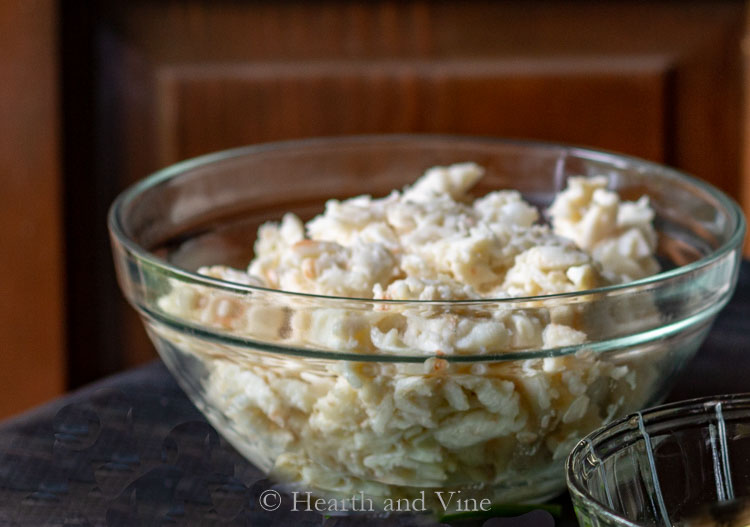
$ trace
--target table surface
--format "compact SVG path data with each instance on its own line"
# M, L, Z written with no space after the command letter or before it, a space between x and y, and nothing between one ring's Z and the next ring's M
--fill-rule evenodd
M436 525L432 517L401 514L386 518L368 517L328 517L316 512L292 512L290 503L285 500L275 512L262 511L257 500L262 492L274 487L259 470L245 460L221 438L186 397L160 361L116 375L0 424L0 527L14 525L98 526L163 525L284 525L338 527L367 524L387 526ZM750 263L742 262L736 294L717 319L704 345L679 379L668 400L750 391L748 376L750 357L746 351L750 338ZM512 519L492 519L484 522L485 527L505 525L539 525L539 514ZM557 525L576 525L567 494L552 501L563 505L564 515Z

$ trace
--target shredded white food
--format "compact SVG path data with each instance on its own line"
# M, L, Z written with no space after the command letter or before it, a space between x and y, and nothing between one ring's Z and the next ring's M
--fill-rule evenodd
M590 430L641 404L651 375L630 363L619 364L582 351L572 355L510 362L452 363L445 356L495 354L523 350L549 349L586 344L592 321L602 324L627 323L628 314L586 313L584 305L511 309L500 303L458 305L349 302L347 306L300 298L273 299L272 295L233 297L228 293L173 281L173 290L158 301L163 312L266 342L351 353L384 355L382 362L305 359L234 350L162 329L163 336L185 352L205 358L204 399L224 415L247 456L290 481L325 492L389 497L408 496L424 488L451 488L471 484L511 486L514 480L533 481L532 475L563 459L575 441ZM550 206L551 227L539 222L541 214L514 190L499 190L474 200L469 192L484 172L474 162L430 169L411 186L379 199L364 195L343 201L329 200L324 213L305 224L293 213L260 227L253 260L246 271L217 266L198 270L212 277L285 291L363 299L441 301L523 297L580 291L636 279L658 272L653 214L647 196L630 203L606 188L606 178L573 177ZM393 354L425 355L422 364L386 362ZM638 317L659 316L648 300L637 306Z

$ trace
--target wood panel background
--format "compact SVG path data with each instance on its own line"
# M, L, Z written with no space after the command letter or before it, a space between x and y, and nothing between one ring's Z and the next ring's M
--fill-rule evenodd
M564 137L567 141L615 149L628 137L630 151L645 157L662 159L666 142L664 112L670 65L668 57L623 58L611 60L578 58L532 60L486 59L334 61L283 63L247 63L232 65L166 66L157 71L157 157L161 165L231 145L318 135L448 131L459 134L492 135L502 130L503 135L551 140ZM606 120L593 100L610 108Z
M2 186L0 198L0 419L62 393L65 388L65 343L63 322L64 266L62 235L62 184L59 159L57 76L56 5L52 0L31 0L22 2L0 2L0 180Z
M131 309L125 305L115 285L104 219L111 200L128 184L167 164L203 153L255 142L321 135L386 132L433 132L534 138L598 146L672 164L710 180L733 195L740 194L741 110L742 79L740 46L745 8L742 1L636 2L526 2L330 1L297 2L161 0L95 2L86 8L63 2L65 162L66 178L70 378L73 386L154 356Z

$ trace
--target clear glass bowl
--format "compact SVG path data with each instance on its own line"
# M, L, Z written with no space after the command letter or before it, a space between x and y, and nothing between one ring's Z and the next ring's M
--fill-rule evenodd
M559 145L471 138L424 136L382 136L321 139L253 146L202 157L172 166L127 189L112 206L109 222L118 277L126 297L138 311L160 355L191 398L213 424L245 457L279 480L329 498L362 493L381 505L385 498L425 498L425 506L436 506L436 491L462 490L461 496L503 502L542 500L564 490L564 461L576 441L594 429L621 416L662 401L682 367L698 349L718 311L726 304L735 287L745 224L738 206L711 186L666 167L625 156ZM323 210L325 200L364 194L382 196L409 183L430 166L475 161L487 170L475 191L478 196L495 189L518 189L530 203L546 207L571 175L604 175L625 200L648 194L655 209L662 273L636 282L570 294L478 301L414 302L325 297L272 290L213 279L194 272L201 265L224 264L244 269L250 259L257 229L264 221L279 220L285 211L294 211L306 220ZM422 350L394 353L359 344L387 317L392 325L427 324L449 333L464 320L503 319L512 337L489 342L484 354L426 355ZM585 344L543 350L538 334L551 321L566 321L587 334Z
M750 393L691 400L662 406L637 413L596 431L581 440L572 452L567 463L568 485L581 526L742 526L750 524Z

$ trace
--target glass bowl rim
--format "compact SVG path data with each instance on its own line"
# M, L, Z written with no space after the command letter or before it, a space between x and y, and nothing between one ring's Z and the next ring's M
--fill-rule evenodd
M750 391L741 393L707 396L682 400L648 408L628 415L618 419L591 432L578 441L566 459L565 474L569 492L584 503L588 509L624 527L643 527L643 525L632 521L620 515L590 495L587 490L582 487L578 473L574 468L574 464L580 463L579 458L584 455L594 445L607 440L620 433L632 428L631 422L636 419L644 431L649 424L645 421L658 419L660 424L673 420L693 416L699 417L703 416L716 415L716 408L743 409L750 409Z
M575 298L604 293L623 293L684 275L709 265L742 244L746 226L742 211L734 200L712 185L671 167L636 157L609 151L553 142L486 137L465 135L425 134L381 134L368 135L331 136L262 143L229 149L203 155L172 164L129 186L115 200L108 211L108 227L113 237L138 259L158 269L168 276L206 287L242 294L254 292L329 301L359 302L380 305L404 304L413 305L456 305L511 304ZM149 189L195 169L217 162L270 152L278 152L319 146L360 145L376 142L397 144L407 141L423 142L428 140L467 142L475 144L516 146L524 148L535 148L595 161L605 162L615 167L630 165L661 172L669 177L684 181L713 197L727 210L735 225L734 231L728 240L712 252L696 261L634 281L586 290L524 297L488 298L461 300L394 300L333 296L289 291L236 283L206 276L173 265L142 247L125 232L122 210Z

